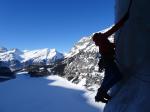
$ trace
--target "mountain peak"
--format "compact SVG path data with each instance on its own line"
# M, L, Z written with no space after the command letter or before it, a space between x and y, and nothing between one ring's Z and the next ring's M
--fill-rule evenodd
M3 53L8 51L8 49L4 47L0 47L0 53Z
M55 48L51 49L50 48L50 52L57 52Z

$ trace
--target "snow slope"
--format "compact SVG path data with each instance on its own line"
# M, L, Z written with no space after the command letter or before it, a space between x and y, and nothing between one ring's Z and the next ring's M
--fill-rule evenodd
M55 49L51 49L45 48L45 49L29 50L31 51L27 50L21 51L18 49L14 49L8 50L5 48L0 48L0 61L3 61L7 65L12 68L11 66L13 65L14 66L12 67L17 69L19 67L14 65L17 65L18 62L20 66L21 69L21 66L28 66L30 64L39 64L41 63L46 64L50 64L51 62L55 62L57 60L65 58L63 57L65 56L61 53L60 53Z
M72 57L77 54L81 52L81 51L88 52L95 52L93 51L98 52L98 46L97 48L92 40L92 35L93 37L94 33L93 34L87 37L82 37L73 47L69 52L70 53L65 54L66 59L67 58ZM110 27L105 29L99 32L103 32L102 33L107 31L113 26ZM109 37L109 39L112 43L113 41L113 39L114 35L113 35Z
M57 76L51 76L43 78L31 78L24 74L18 74L16 79L1 83L0 84L0 94L1 98L0 103L0 112L100 112L105 104L100 104L94 103L93 99L94 93L90 93L83 88L83 87L75 85L69 82L65 79L61 78Z
M81 52L79 51L81 51L90 47L91 49L92 47L91 51L94 49L98 50L92 41L91 37L84 37L80 39L73 47L69 52L69 53L66 54L66 56L67 58L72 57L77 54Z
M19 56L23 53L18 49L12 49L10 50L6 50L4 51L3 49L3 52L0 52L0 60L3 61L17 60L20 61L22 60L22 57ZM0 49L2 49L1 47ZM6 48L5 47L5 49L6 49Z
M63 58L63 54L60 53L55 50L57 49L52 49L44 48L46 49L41 49L29 51L26 51L20 56L24 59L22 61L24 62L30 60L34 60L35 62L39 62L43 60L53 60L54 56L56 58L54 59L59 59Z

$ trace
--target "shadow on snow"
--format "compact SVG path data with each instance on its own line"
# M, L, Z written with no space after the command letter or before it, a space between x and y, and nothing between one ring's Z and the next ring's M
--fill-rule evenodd
M22 76L18 78L17 79L8 81L1 83L0 84L0 98L1 96L0 105L0 112L99 112L100 110L88 104L86 100L88 100L82 95L85 93L84 91L71 89L55 86L50 85L50 83L54 82L56 80L49 80L45 78L31 78L26 76Z

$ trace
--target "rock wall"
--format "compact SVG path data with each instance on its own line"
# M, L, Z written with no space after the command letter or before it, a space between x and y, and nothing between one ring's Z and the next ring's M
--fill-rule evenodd
M115 36L116 46L116 57L118 65L124 77L122 81L120 81L117 85L113 87L111 91L112 99L106 106L104 110L104 112L150 112L150 107L149 105L150 99L150 51L149 53L150 46L149 41L150 43L150 12L149 14L150 6L149 8L150 1L148 0L133 0L132 5L130 11L130 15L129 19L123 27L117 32ZM115 17L116 23L125 13L129 5L130 0L116 0L115 12L116 18Z

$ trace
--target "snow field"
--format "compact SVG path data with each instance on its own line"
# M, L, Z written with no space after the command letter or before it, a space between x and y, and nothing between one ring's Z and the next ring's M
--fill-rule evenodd
M16 79L11 80L1 83L0 84L0 94L1 98L0 103L0 112L101 112L105 104L95 103L94 100L95 93L93 92L88 91L82 86L73 84L65 79L62 78L57 76L53 76L37 78L31 78L24 73L25 74L18 74Z

